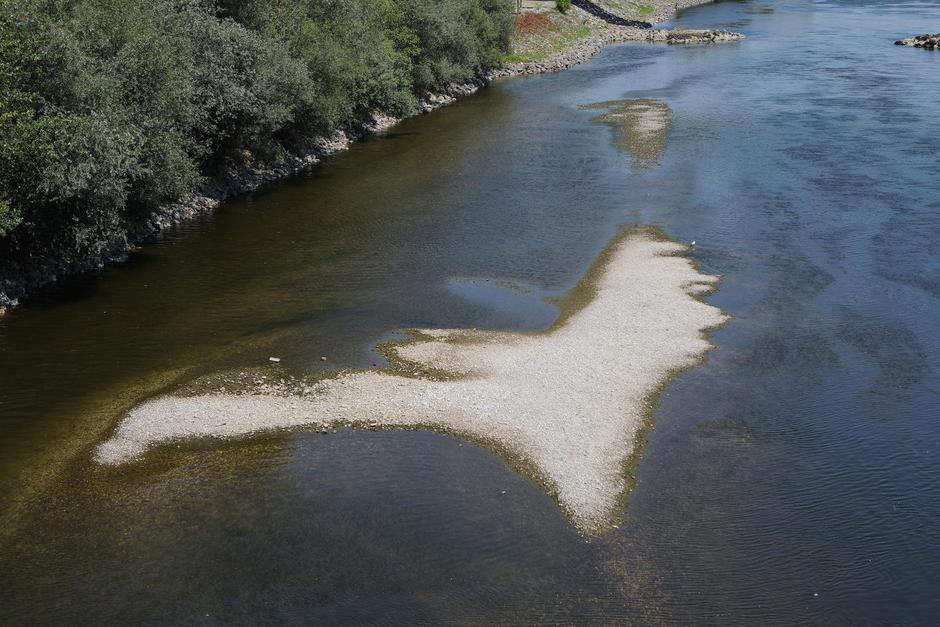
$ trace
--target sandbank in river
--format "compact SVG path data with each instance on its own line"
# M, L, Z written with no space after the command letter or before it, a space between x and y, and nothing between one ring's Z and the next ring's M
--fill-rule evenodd
M675 372L699 362L710 347L704 333L727 320L723 312L698 298L715 287L718 277L700 273L682 253L688 249L646 230L624 234L606 252L577 289L561 319L545 332L531 334L469 330L416 330L409 341L386 346L393 368L339 373L296 395L224 393L156 398L133 409L95 453L99 463L114 465L132 461L153 445L195 437L236 437L269 430L350 425L368 428L428 428L454 433L491 446L528 471L556 498L575 526L587 533L599 532L616 520L618 506L629 485L625 466L637 450L640 434L661 387Z

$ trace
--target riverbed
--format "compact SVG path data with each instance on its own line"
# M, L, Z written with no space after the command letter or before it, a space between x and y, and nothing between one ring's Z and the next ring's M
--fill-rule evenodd
M892 44L940 20L940 8L931 3L793 2L727 2L686 11L675 25L742 31L748 39L723 46L615 46L564 74L502 81L444 110L403 123L295 180L228 203L213 217L184 227L134 254L128 263L47 293L0 318L0 623L464 623L601 622L753 624L930 622L939 610L935 520L940 514L940 302L940 111L935 107L938 54ZM586 538L538 483L488 448L445 434L423 431L301 430L228 440L194 439L152 450L138 462L110 468L95 462L95 450L140 402L182 390L276 386L341 370L387 366L379 346L413 327L539 334L554 325L564 299L623 229L652 226L678 242L697 242L689 256L703 272L722 276L719 290L705 300L733 318L709 338L715 347L704 363L682 374L663 391L632 475L622 523L597 537Z

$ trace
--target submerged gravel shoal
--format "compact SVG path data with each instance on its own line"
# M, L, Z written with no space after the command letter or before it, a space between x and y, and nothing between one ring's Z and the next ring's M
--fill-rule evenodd
M637 437L661 386L678 370L698 363L710 346L703 333L725 321L724 313L696 297L714 287L718 278L698 272L682 253L685 247L647 233L631 233L616 242L576 292L591 294L572 306L570 314L545 333L525 334L454 330L417 331L415 340L390 348L395 359L433 374L418 378L387 370L345 373L319 383L307 396L210 394L192 397L163 397L141 405L127 415L112 437L97 448L98 462L119 465L141 455L154 444L191 437L235 437L268 430L303 427L320 428L341 425L404 427L424 426L460 434L494 446L528 469L554 494L575 525L589 533L604 529L616 516L619 500L627 488L624 466L634 453Z

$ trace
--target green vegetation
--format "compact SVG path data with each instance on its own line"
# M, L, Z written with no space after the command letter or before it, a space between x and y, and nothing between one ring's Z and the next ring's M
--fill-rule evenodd
M552 21L547 27L527 32L519 32L513 44L513 52L505 56L505 61L509 63L525 63L544 60L570 47L578 41L587 37L593 32L592 26L567 18L560 17Z
M58 271L80 268L110 251L125 248L129 231L148 217L157 206L180 197L248 152L272 162L309 144L310 140L359 123L376 109L399 116L413 111L421 95L456 82L469 81L502 62L512 36L512 0L0 0L0 280L41 266Z
M624 2L614 1L610 0L607 4L608 8L618 14L628 17L633 17L637 18L650 16L655 10L654 4L642 4L628 1Z
M571 0L556 0L556 6L559 12L563 13L567 13L571 6Z

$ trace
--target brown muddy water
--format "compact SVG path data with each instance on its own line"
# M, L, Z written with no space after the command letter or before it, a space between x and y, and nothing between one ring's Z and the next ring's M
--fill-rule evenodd
M616 46L580 67L558 75L502 82L448 109L414 119L295 180L237 201L133 255L129 263L58 288L0 319L0 624L78 624L930 624L940 615L940 245L940 109L935 106L940 54L890 44L940 21L937 3L783 2L726 2L689 11L678 20L684 27L731 27L750 36L742 43L710 47ZM486 449L430 432L291 432L230 441L188 441L151 451L141 462L109 470L91 458L127 409L148 398L233 372L276 381L383 362L375 347L410 327L540 330L559 315L551 300L571 289L621 228L654 224L674 239L697 242L693 257L705 272L723 274L721 289L708 299L735 318L711 337L717 347L705 363L674 380L661 399L621 527L589 541L574 530L549 496ZM647 133L636 103L668 120L658 135Z

